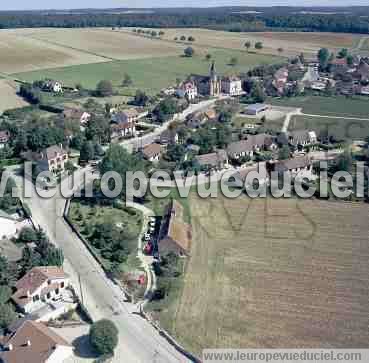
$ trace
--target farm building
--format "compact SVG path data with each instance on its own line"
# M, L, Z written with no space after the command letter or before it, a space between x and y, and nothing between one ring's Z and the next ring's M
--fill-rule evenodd
M180 256L189 256L192 237L192 232L191 225L183 222L183 208L177 201L173 200L168 207L168 209L159 232L159 251L160 255L165 255L172 252Z
M262 112L264 112L269 109L269 106L265 104L250 104L252 105L248 105L245 110L245 113L249 115L257 115Z

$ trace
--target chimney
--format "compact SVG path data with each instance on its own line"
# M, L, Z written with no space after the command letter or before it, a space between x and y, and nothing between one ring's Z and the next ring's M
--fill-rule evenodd
M27 340L26 344L29 348L31 345L31 341L29 340Z
M8 346L8 350L11 351L13 350L13 345L10 343Z

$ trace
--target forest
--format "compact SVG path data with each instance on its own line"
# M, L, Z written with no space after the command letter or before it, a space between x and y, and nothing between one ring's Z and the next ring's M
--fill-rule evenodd
M80 27L152 27L156 28L187 27L196 27L237 32L252 31L311 31L357 33L369 33L369 7L312 8L292 7L245 8L239 7L224 7L226 8L192 9L187 8L138 10L117 9L94 10L48 11L0 12L0 28L43 27L65 27L69 28Z

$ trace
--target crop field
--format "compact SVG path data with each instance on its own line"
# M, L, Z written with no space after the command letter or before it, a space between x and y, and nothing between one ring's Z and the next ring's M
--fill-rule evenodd
M66 84L73 85L79 82L85 87L90 88L95 88L97 83L103 79L111 80L114 86L120 87L125 73L129 74L132 79L134 89L143 89L150 93L154 93L165 87L176 84L176 78L180 78L187 77L190 73L208 74L210 64L205 59L204 54L199 52L193 58L187 58L180 55L175 56L155 58L117 61L51 69L15 74L18 78L31 81L47 77L60 80ZM272 56L255 54L248 54L244 52L232 50L214 49L211 53L213 58L216 62L217 69L220 74L239 72L244 72L253 67L260 64L267 64L278 62L281 58ZM238 61L236 66L229 65L230 59L235 56ZM121 90L129 93L129 89L125 88Z
M94 54L102 57L106 57L115 60L135 59L144 58L160 57L181 54L183 47L173 43L162 42L149 39L142 37L136 37L132 34L106 29L99 29L91 28L89 29L39 29L35 32L31 28L29 36L34 39L38 39L51 44L56 44L64 47L77 49L83 52Z
M353 98L347 98L344 96L338 96L330 97L309 95L307 96L302 96L287 98L274 99L270 102L276 106L295 107L299 108L302 107L302 111L308 114L332 116L340 116L364 118L369 118L369 98L366 96L356 96Z
M318 135L327 135L335 137L338 140L365 140L369 135L369 117L367 121L351 119L324 118L308 116L293 116L291 119L288 130L290 131L295 130L314 130Z
M353 47L357 40L361 36L349 34L321 33L281 32L263 32L239 33L219 31L193 28L191 29L162 29L165 33L163 39L172 41L176 37L179 39L182 35L187 36L193 36L195 39L194 45L201 46L229 48L232 49L244 49L244 43L248 40L254 43L260 40L264 45L264 49L258 52L269 54L279 54L278 48L284 48L283 55L290 56L296 55L302 52L309 56L314 55L322 47L326 47L333 50L344 47L349 48ZM130 31L131 29L125 27L125 31Z
M30 71L44 68L48 68L79 64L94 63L106 61L106 59L70 48L60 46L28 37L24 35L18 34L18 30L0 30L0 46L1 50L0 65L0 73L12 74L11 73Z
M193 240L191 255L188 262L181 299L175 311L171 330L186 348L199 355L203 348L231 348L235 347L252 348L369 348L369 308L367 303L369 296L368 272L369 246L368 242L369 226L367 222L369 210L367 205L336 202L325 202L313 200L271 199L200 199L192 194L190 203L192 212Z
M26 102L20 97L16 94L16 87L13 83L6 79L0 79L0 114L2 114L5 110L10 109L22 107L28 105L28 103Z

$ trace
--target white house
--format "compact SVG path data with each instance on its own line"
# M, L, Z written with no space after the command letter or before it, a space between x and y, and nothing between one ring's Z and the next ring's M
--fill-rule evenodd
M221 81L221 92L232 96L237 96L242 94L242 82L240 78L236 76L226 76L228 77L223 77Z
M22 312L26 314L29 314L42 308L49 303L55 302L61 300L65 289L70 286L70 281L68 276L60 267L35 267L16 283L16 292L12 295L11 299Z
M42 323L38 323L27 319L14 333L6 337L1 345L0 356L0 361L6 363L62 363L64 362L73 355L73 346L70 344Z
M44 82L43 89L50 92L58 93L60 93L64 90L63 89L61 82L52 80L47 80Z
M34 158L41 172L42 171L49 171L53 173L62 173L65 169L65 164L69 159L67 151L63 147L62 145L58 146L59 145L54 145L49 147L42 150L39 154L34 154Z
M5 130L6 131L0 131L0 149L2 149L6 146L10 139L10 135L9 131Z
M179 90L183 92L184 96L189 100L191 100L195 99L198 95L198 90L196 84L192 81L186 81L182 83L179 89Z
M291 131L288 135L288 141L291 145L298 146L298 145L305 146L312 145L317 143L317 136L315 132L316 131L302 130L298 130L294 131Z

